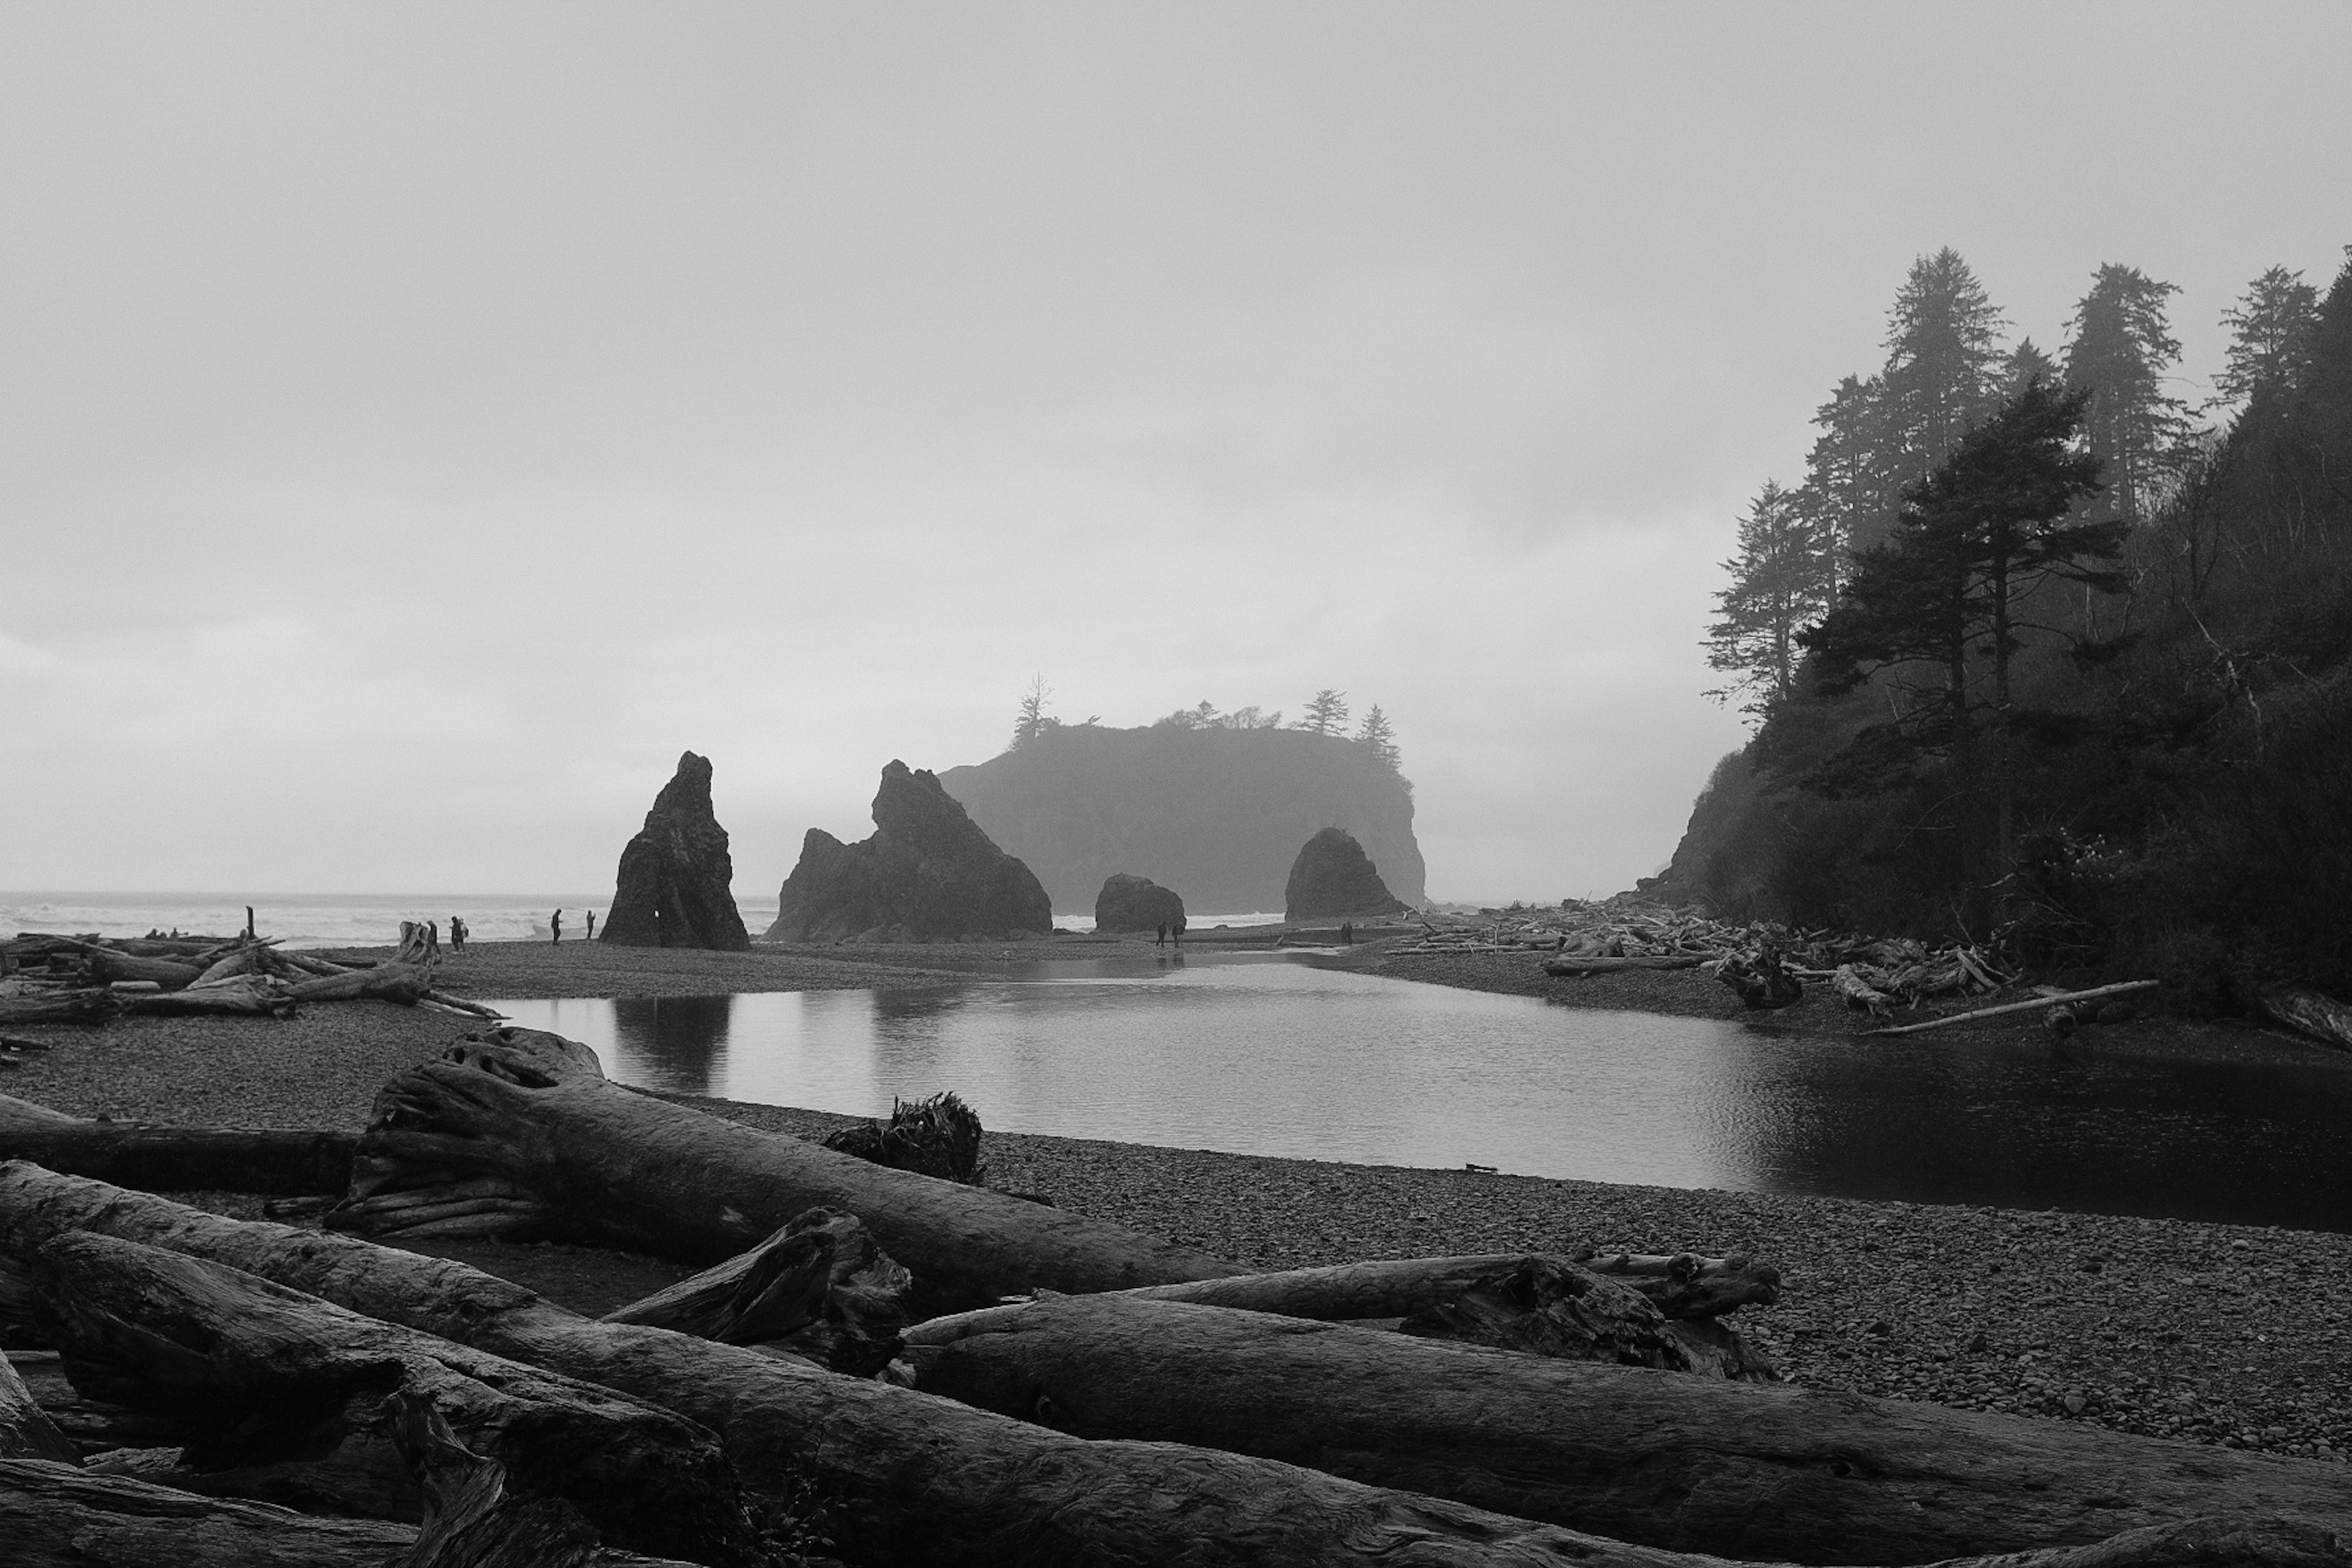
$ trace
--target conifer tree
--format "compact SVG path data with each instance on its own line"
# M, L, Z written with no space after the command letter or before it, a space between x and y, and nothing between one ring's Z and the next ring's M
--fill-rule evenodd
M1721 702L1743 695L1742 711L1762 719L1790 698L1795 691L1798 633L1827 611L1835 592L1831 528L1797 496L1768 480L1739 526L1737 558L1722 563L1732 582L1716 594L1718 609L1705 643L1709 666L1734 678L1706 695Z
M1401 769L1401 750L1395 741L1392 725L1378 704L1374 704L1364 716L1355 739L1369 748L1382 764L1392 771Z
M2025 619L2035 591L2052 580L2074 583L2090 591L2116 592L2126 523L2119 517L2089 518L2077 508L2098 486L2099 462L2078 444L2092 396L2086 389L2063 393L2037 377L1968 437L1944 465L1907 491L1896 531L1886 543L1863 553L1835 610L1798 637L1824 693L1844 694L1885 671L1901 708L1895 720L1864 730L1823 782L1882 787L1901 778L1905 759L1933 754L1949 761L1959 803L1961 863L1971 922L1981 928L1990 911L1990 890L2014 857L2013 759L2019 736L2056 727L2055 716L2022 711L2012 701L2011 663L2030 632L2072 639L2068 631ZM2072 638L2086 656L2100 652Z
M2318 319L2317 291L2296 273L2273 266L2253 281L2235 307L2224 312L2221 320L2234 330L2223 371L2214 380L2219 402L2246 402L2259 395L2282 395L2301 389L2312 365L2313 336Z
M1906 481L1925 476L1954 453L1968 430L2000 401L2002 355L1998 342L2006 321L1963 258L1949 246L1916 261L1890 312L1887 338L1888 359L1882 376L1891 435L1903 456L1902 477Z
M1853 551L1878 541L1892 523L1900 491L1899 456L1891 441L1883 382L1850 375L1840 382L1830 401L1817 410L1812 422L1822 431L1809 453L1806 480L1800 489L1801 505L1823 533L1832 582L1841 578Z
M1326 687L1317 693L1305 706L1304 716L1296 727L1317 734L1343 735L1349 712L1344 693Z
M1045 709L1051 692L1040 673L1035 674L1020 702L1010 748L1016 749L1032 742L1049 728L1056 727L1056 722L1046 716Z
M2095 273L2093 287L2077 304L2064 358L2068 384L2091 394L2085 428L2092 453L2105 463L2112 514L2135 524L2152 510L2191 452L2194 432L2183 402L2164 392L2165 375L2178 360L2181 346L2168 330L2166 301L2178 286L2148 278L2137 268L2105 263Z

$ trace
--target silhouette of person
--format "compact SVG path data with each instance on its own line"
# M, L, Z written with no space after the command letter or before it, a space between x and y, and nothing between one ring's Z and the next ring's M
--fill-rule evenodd
M1178 913L1170 923L1171 937L1175 946L1181 947L1182 936L1186 927L1185 916Z
M467 928L461 917L453 915L449 923L450 939L450 946L453 953L462 949L467 933Z
M1165 946L1167 942L1169 934L1169 923L1163 920L1158 925L1155 939L1155 946Z
M560 908L554 911L551 920L551 944L560 944L562 934L562 912Z
M595 931L595 918L593 909L587 912L585 918L585 935L583 939L593 942Z
M1339 932L1340 939L1343 945L1352 945L1353 937L1352 922L1343 922Z

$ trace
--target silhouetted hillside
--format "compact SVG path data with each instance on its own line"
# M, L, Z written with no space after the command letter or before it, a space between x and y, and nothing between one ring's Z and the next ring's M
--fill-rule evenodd
M1089 913L1105 879L1118 872L1145 876L1178 893L1189 909L1201 914L1280 910L1290 866L1307 839L1326 827L1346 828L1363 845L1391 891L1414 904L1425 901L1425 866L1412 832L1412 804L1408 783L1373 750L1360 742L1293 729L1110 728L1089 725L1055 727L986 763L945 770L940 781L1001 848L1024 861L1043 882L1058 913Z

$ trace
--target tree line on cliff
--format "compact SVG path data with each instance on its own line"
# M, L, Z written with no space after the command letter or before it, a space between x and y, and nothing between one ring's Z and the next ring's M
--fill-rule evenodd
M2176 287L2125 265L2098 267L2054 358L2026 340L2004 346L2004 319L1962 258L1949 248L1916 263L1890 313L1884 367L1843 380L1814 417L1819 432L1798 486L1766 482L1749 507L1705 644L1722 701L1738 701L1756 723L1752 740L1717 768L1661 889L1744 916L2004 938L2042 963L2150 965L2213 993L2252 967L2335 985L2352 976L2352 263L2323 296L2298 273L2272 267L2221 318L2232 335L2212 401L2194 406L2173 392L2180 349L2168 319Z
M1378 704L1372 705L1361 717L1352 737L1347 728L1350 712L1345 693L1332 687L1318 690L1306 704L1301 717L1286 727L1284 710L1265 711L1253 705L1224 712L1205 699L1192 708L1181 708L1152 721L1150 727L1168 729L1278 729L1286 727L1350 740L1366 747L1389 771L1401 773L1402 754L1391 721ZM1016 750L1059 728L1099 726L1098 714L1072 726L1046 712L1052 691L1039 674L1021 698L1008 751Z

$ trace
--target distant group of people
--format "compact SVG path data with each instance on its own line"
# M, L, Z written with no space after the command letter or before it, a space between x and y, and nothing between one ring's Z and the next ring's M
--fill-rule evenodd
M1181 946L1182 936L1186 928L1186 918L1181 913L1169 920L1160 922L1157 927L1155 946L1165 946L1172 939L1177 946Z
M560 944L562 933L562 910L559 908L553 912L551 922L551 944ZM595 937L595 916L593 909L585 912L585 940L593 942Z

